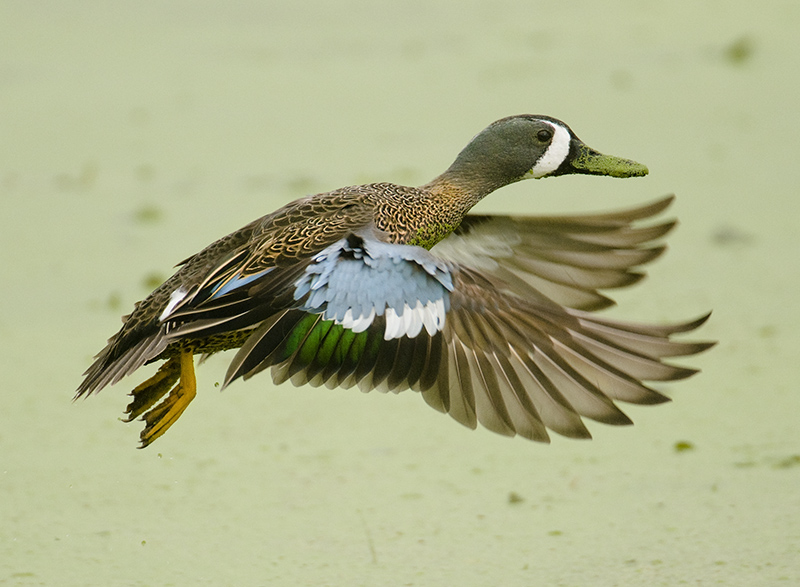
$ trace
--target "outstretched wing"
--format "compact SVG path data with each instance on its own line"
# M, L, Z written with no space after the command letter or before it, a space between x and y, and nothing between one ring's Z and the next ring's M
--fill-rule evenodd
M644 206L606 214L571 216L534 217L467 215L458 230L431 249L438 257L467 266L504 281L508 288L526 297L545 297L559 304L578 309L595 310L613 305L613 301L597 290L630 286L644 276L634 268L656 259L666 248L662 245L654 245L653 241L663 236L675 226L675 220L643 227L633 226L634 222L654 216L668 207L675 197L669 196Z
M311 381L318 385L324 382L347 386L369 374L373 379L375 362L397 345L429 337L438 337L444 327L449 306L449 293L453 286L450 267L421 247L391 244L379 241L368 234L352 233L313 257L294 284L293 295L295 303L262 323L241 348L229 367L225 385L242 376L247 378L270 366L279 366L280 374L275 375L276 380L292 379L298 384ZM380 362L386 366L394 365L394 361L383 358Z
M568 437L589 438L589 433L580 419L584 417L609 424L630 424L630 420L612 401L617 400L639 404L661 403L669 399L646 385L644 381L669 381L688 377L697 371L663 362L664 358L695 354L709 347L710 343L673 341L672 335L698 328L708 317L686 323L664 326L637 325L599 319L584 311L567 309L548 301L523 299L503 288L504 284L489 280L469 269L458 271L442 343L447 362L433 386L419 389L428 403L474 429L477 422L496 432L507 435L519 434L533 440L548 441L546 428Z
M225 384L272 367L274 381L372 389L398 392L409 388L419 391L430 405L473 429L478 422L495 432L547 442L549 429L569 437L590 437L581 417L612 424L631 423L613 402L617 400L643 404L664 402L668 399L642 382L688 378L695 370L664 363L663 358L695 354L709 347L711 343L674 341L671 336L695 329L708 318L667 326L636 325L597 318L582 310L564 307L534 289L530 281L536 278L563 286L567 279L552 281L542 268L530 227L542 223L549 227L548 242L559 242L571 269L583 270L582 278L573 277L567 290L578 292L583 306L598 306L597 275L618 274L624 276L602 282L620 285L632 275L631 267L658 255L659 247L650 247L645 255L627 254L667 231L672 224L659 225L658 230L631 228L632 221L656 213L669 201L621 214L557 220L526 219L516 236L507 229L511 249L478 247L470 238L486 239L486 235L470 228L460 233L462 264L449 255L448 261L422 248L382 243L364 236L350 235L316 256L296 282L296 305L270 317L252 334L231 363ZM485 217L478 227L509 226L508 219ZM522 252L522 262L515 262L513 254Z

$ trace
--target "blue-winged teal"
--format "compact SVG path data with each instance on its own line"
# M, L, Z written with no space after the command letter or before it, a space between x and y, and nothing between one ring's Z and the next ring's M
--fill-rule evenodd
M137 305L86 372L76 397L94 393L153 361L165 361L153 376L133 390L127 421L143 415L142 447L159 438L180 416L196 394L193 356L237 348L222 387L271 367L273 381L394 391L417 390L428 404L474 429L478 422L497 433L547 442L549 429L568 437L589 438L581 417L617 425L632 423L613 400L652 405L668 399L641 382L684 379L697 371L665 363L662 358L696 354L714 343L673 341L673 335L697 329L708 317L672 325L644 325L599 318L589 312L614 303L597 290L629 286L643 276L635 269L659 256L665 247L653 244L676 224L633 225L666 209L671 197L641 207L608 214L556 217L476 215L467 213L484 195L518 180L577 173L619 177L646 176L648 169L635 162L601 154L584 145L566 124L546 116L520 115L498 120L476 136L443 174L419 188L382 183L348 187L299 199L221 239L181 263L177 272Z

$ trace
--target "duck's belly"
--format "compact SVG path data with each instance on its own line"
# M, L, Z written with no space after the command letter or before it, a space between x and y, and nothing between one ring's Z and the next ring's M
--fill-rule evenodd
M217 334L208 337L200 338L189 338L181 339L172 343L157 357L152 360L165 360L180 355L182 351L189 350L194 354L210 354L231 349L240 348L255 328L247 329Z

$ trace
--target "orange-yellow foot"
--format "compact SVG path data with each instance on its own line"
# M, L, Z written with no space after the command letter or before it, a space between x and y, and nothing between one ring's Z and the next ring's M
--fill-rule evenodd
M130 394L133 399L126 409L127 418L123 420L129 423L141 415L161 399L179 379L181 375L181 365L179 357L173 357L163 364L153 376L136 387Z
M166 399L146 413L143 417L146 425L140 436L141 444L139 448L144 448L163 435L182 414L196 395L196 380L194 371L193 356L192 351L183 351L180 356L172 358L159 369L155 376L134 390L134 400L128 407L131 414L129 420L138 415L151 406L165 394L170 385L179 379L178 383L173 387ZM137 402L139 396L135 394L142 386L146 386L140 392L144 398L135 408L131 409Z

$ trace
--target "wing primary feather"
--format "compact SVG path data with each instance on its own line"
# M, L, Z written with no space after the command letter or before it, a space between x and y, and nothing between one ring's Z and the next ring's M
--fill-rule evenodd
M684 379L696 373L696 369L676 366L664 363L651 357L621 347L607 341L588 336L580 332L571 332L573 339L583 348L591 352L593 356L606 362L606 364L613 365L634 379L654 381L670 381Z
M389 376L394 366L397 359L400 338L394 338L389 340L383 340L377 348L377 355L373 366L368 373L370 376L368 382L365 381L367 372L362 380L363 387L360 382L360 387L364 390L371 388L375 389L379 388L383 391L388 391L384 383Z
M594 316L579 310L567 310L569 314L579 319L584 319L602 325L618 329L623 329L628 332L663 338L668 337L672 335L691 331L696 329L706 322L711 316L710 312L699 317L699 318L686 322L659 325L635 323L624 321L607 319ZM700 343L712 346L717 343Z
M282 328L272 329L277 324L288 317L295 322L300 317L293 313L284 311L273 316L260 325L246 340L234 357L229 365L223 384L223 389L236 379L248 373L260 363L266 356L270 354L286 335ZM267 353L261 354L255 350L261 344L259 351Z
M408 380L413 363L417 341L425 335L419 335L413 339L405 336L398 339L398 347L394 363L387 379L387 384L390 391L398 392L407 387L410 387Z
M308 334L321 319L320 316L307 314L299 311L288 311L279 315L279 319L272 323L268 323L258 329L245 343L237 355L243 355L239 360L241 366L234 371L230 368L225 380L226 386L237 377L241 376L247 379L269 367L279 365L292 357L305 340ZM254 343L249 343L252 338Z
M411 357L411 362L408 374L408 385L410 389L420 390L419 382L424 370L429 356L432 337L424 331L414 339L415 343Z
M441 412L448 413L450 409L450 379L452 372L452 357L448 354L444 334L438 331L434 336L427 340L425 348L425 355L420 357L422 368L419 382L414 388L420 392L428 405Z
M360 385L362 380L375 368L384 338L385 320L381 317L376 317L371 326L365 331L367 335L364 340L364 345L356 350L360 351L357 357L352 357L358 362L352 374L355 381ZM352 352L355 346L350 348Z
M479 312L468 316L461 314L461 321L466 331L468 331L469 340L474 343L473 352L475 359L474 364L492 410L508 432L514 432L515 426L505 401L495 368L489 358L493 354L500 349L498 344L490 340L492 328Z
M714 346L714 342L688 342L671 340L665 336L661 336L639 332L634 332L626 328L623 323L601 322L587 317L578 319L582 328L596 339L613 344L630 351L640 352L654 358L662 358L693 355Z
M419 379L419 388L423 391L428 390L439 382L446 385L448 373L447 364L443 357L444 349L444 341L442 332L437 332L430 340L427 356L424 367Z
M542 419L537 409L526 392L525 387L512 363L506 355L495 353L492 357L497 373L504 379L502 388L507 396L506 403L509 408L509 413L514 423L514 428L517 434L534 441L549 443L550 439Z
M448 388L444 391L449 397L449 408L448 413L459 422L473 429L477 426L475 393L469 364L466 354L468 350L457 336L454 328L449 343L453 364L452 379ZM452 313L450 322L451 326L457 321L456 314Z
M529 356L515 353L526 376L531 382L530 393L535 395L539 399L536 403L544 423L551 429L564 436L575 438L590 438L591 436L580 418L582 416L609 424L625 424L631 422L608 398L557 357L541 354L535 360Z
M556 341L560 356L578 373L586 380L591 380L601 393L610 398L638 404L655 404L667 402L669 398L646 386L639 381L598 359L586 351L576 349L571 346Z

